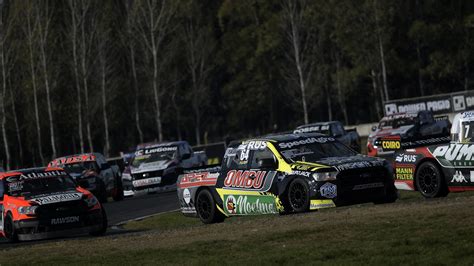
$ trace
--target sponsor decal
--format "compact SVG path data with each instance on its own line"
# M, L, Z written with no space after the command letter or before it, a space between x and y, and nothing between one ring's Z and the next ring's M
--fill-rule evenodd
M245 170L247 171L239 170L232 170L228 172L224 181L224 188L229 189L235 189L253 191L259 191L264 192L269 190L272 184L272 182L276 174L276 171L263 171Z
M255 150L263 150L268 147L267 146L267 142L265 141L246 141L241 144L238 147L235 154L240 154L239 158L241 162L246 163L248 160L250 151Z
M85 154L81 155L68 157L59 158L51 162L48 166L51 167L63 166L64 165L71 164L75 163L82 162L96 161L96 156L92 154Z
M161 182L161 177L153 177L155 178L150 178L138 180L134 180L132 183L134 187L139 187L151 185L156 184L160 184Z
M196 211L195 207L181 207L181 209L182 213L189 214L195 214L196 212Z
M290 149L296 146L311 144L316 143L321 143L334 142L335 140L334 138L330 137L310 137L312 138L308 138L294 141L288 142L282 142L277 145L282 149Z
M474 118L474 112L470 111L468 112L463 112L462 114L462 118L465 119L470 119Z
M49 178L56 177L65 176L68 174L64 171L54 170L56 171L38 172L34 172L26 174L22 174L18 176L12 176L5 179L9 182L13 182L25 180L39 179L44 178Z
M226 202L226 206L225 206L227 213L232 214L236 214L236 200L234 196L230 195L227 198Z
M81 193L64 193L66 194L61 194L45 196L31 199L31 201L38 203L40 205L50 204L54 203L72 201L81 199L83 194Z
M336 206L332 200L311 200L310 203L310 210L314 210L323 208L327 208L336 207Z
M79 216L71 216L69 217L55 218L51 219L51 225L69 224L70 223L78 223L80 220Z
M395 169L396 179L399 180L412 180L414 175L414 166L408 165L404 166L397 166Z
M328 131L329 129L329 125L324 125L318 126L320 125L315 125L313 126L305 127L298 129L294 130L294 133L304 133L313 132Z
M323 197L332 199L333 198L337 197L337 186L334 184L327 182L320 187L320 192Z
M334 166L338 171L342 171L351 169L366 168L381 166L385 165L384 164L384 161L380 160L381 161L377 160L378 161L365 161L357 162L345 163L340 165Z
M467 182L467 181L463 175L461 171L455 171L455 175L454 173L453 177L450 182L453 183L462 183Z
M292 164L291 166L291 170L292 169L307 171L314 171L325 166L319 166L304 164Z
M363 184L357 185L353 187L353 190L362 190L375 188L384 187L384 184L381 182L375 182L377 183L373 183Z
M266 148L267 146L267 145L266 141L246 141L239 145L238 149L247 150L262 150Z
M301 176L310 177L311 173L306 171L293 170L292 173L293 175L297 175Z
M257 196L253 195L224 195L225 212L230 215L241 215L264 214L271 214L278 213L274 196L264 195Z
M473 183L474 183L474 171L470 171L470 182Z
M401 142L399 137L395 138L382 138L381 141L381 146L384 151L393 151L401 149Z
M182 175L180 180L178 184L178 187L183 189L186 188L190 187L207 186L213 186L216 184L219 173L199 172L195 172L197 173L190 173Z
M9 189L10 192L21 191L23 188L24 181L18 181L20 182L16 182L8 183Z
M416 162L417 158L417 155L407 154L398 154L395 159L396 162L403 163L412 163Z
M451 144L447 145L439 146L435 148L429 148L429 150L432 154L440 163L444 167L450 168L457 167L463 168L465 167L469 167L473 166L474 160L474 144Z
M187 205L188 204L189 204L191 200L191 192L190 194L189 188L188 190L187 188L183 190L183 198Z
M156 153L166 152L171 151L177 151L178 147L176 146L171 146L167 147L158 147L148 148L136 151L135 154L135 156L139 156L148 155Z

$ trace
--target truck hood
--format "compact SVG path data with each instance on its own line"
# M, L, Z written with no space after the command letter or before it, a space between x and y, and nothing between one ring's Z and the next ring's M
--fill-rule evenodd
M325 158L316 162L319 164L330 166L334 168L338 171L342 171L352 169L357 169L384 166L387 162L383 159L373 157L369 157L358 155L357 156L343 157L335 157Z
M130 169L131 174L136 174L146 172L163 170L170 167L170 165L174 163L174 161L172 160L164 160L160 161L157 161L148 163L144 163L139 166L140 167L135 167L131 166Z

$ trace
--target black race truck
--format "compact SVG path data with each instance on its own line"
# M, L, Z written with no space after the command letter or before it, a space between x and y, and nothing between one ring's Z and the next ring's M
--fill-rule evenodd
M185 169L207 165L207 155L203 152L195 152L187 141L174 141L176 142L152 143L142 144L138 146L134 156L130 164L130 173L123 176L124 192L124 196L133 196L137 194L152 192L168 189L175 189L178 176L182 173L184 168Z

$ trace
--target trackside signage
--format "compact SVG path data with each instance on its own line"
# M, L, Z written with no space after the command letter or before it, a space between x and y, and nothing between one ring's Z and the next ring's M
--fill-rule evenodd
M274 214L278 212L276 207L275 200L274 196L263 195L259 196L251 195L224 195L224 209L227 214L232 215L243 215L266 214Z
M425 110L431 110L435 114L442 114L459 112L471 110L474 110L474 91L470 90L451 94L442 94L430 96L407 99L403 99L385 102L384 104L385 110L385 115L389 115L397 113L414 112Z

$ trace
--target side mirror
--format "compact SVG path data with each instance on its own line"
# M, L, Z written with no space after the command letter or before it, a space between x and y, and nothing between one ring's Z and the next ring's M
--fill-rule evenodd
M191 158L191 153L184 153L181 158L183 159L181 160L185 160Z
M371 131L374 132L376 131L377 127L376 126L372 126Z
M274 158L266 158L262 159L259 159L258 164L259 168L272 169L276 169L278 167L278 163L276 162Z

